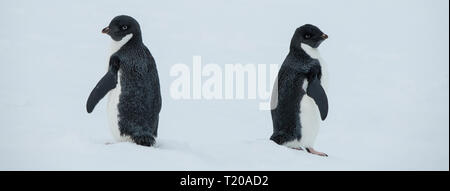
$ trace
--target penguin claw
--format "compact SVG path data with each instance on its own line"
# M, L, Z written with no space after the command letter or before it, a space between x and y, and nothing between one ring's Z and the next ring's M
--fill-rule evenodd
M313 154L325 157L329 157L328 156L326 153L320 152L317 151L312 148L306 148L307 152Z

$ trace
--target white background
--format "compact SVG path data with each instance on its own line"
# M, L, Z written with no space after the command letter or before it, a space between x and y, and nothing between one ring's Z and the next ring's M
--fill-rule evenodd
M0 0L0 170L449 170L449 49L448 0L413 0L277 1L161 1L157 3L145 1L43 1ZM306 23L315 24L331 37L319 47L329 67L330 79L330 111L328 119L323 123L315 148L331 156L324 158L281 147L268 140L272 132L270 112L258 110L259 100L172 100L168 87L175 78L169 76L170 67L177 63L191 64L193 55L201 55L205 64L281 64L288 51L290 40L295 29ZM104 144L114 141L107 125L105 100L101 101L92 114L85 113L85 102L90 92L105 72L111 38L99 32L118 14L131 15L140 22L144 41L156 59L162 88L163 104L160 121L158 144L156 148L143 147L130 143Z

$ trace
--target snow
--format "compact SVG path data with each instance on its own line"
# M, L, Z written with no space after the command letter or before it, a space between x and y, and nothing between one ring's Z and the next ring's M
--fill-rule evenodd
M45 1L1 0L0 5L1 28L0 37L1 70L0 76L0 170L449 170L449 39L448 0L402 0L290 1L205 1L195 0L174 2L114 1ZM320 46L322 56L328 63L330 112L326 121L322 123L315 149L329 154L328 159L279 146L268 140L272 132L270 112L258 110L259 100L175 100L170 97L169 86L176 79L170 75L170 67L180 62L192 66L192 56L201 55L203 63L228 64L281 64L288 51L289 43L295 28L306 23L316 24L331 37ZM85 111L85 102L89 93L103 74L107 63L110 38L99 32L119 13L134 16L141 24L144 42L155 57L161 82L163 101L157 147L150 148L124 142L107 144L113 142L106 116L106 101L102 100L91 115Z

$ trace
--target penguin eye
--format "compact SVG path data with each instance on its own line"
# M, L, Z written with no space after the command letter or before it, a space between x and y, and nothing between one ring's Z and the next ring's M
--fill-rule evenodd
M124 25L120 28L123 30L127 30L129 28L125 25Z
M311 37L311 35L309 34L305 34L304 38L306 39L310 39Z

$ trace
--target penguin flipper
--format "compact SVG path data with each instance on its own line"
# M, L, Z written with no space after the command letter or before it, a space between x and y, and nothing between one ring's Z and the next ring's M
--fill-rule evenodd
M116 87L118 80L119 60L116 56L110 58L110 65L108 71L97 84L90 94L86 104L86 108L88 113L92 112L96 105L108 92Z
M321 85L320 81L316 75L312 80L313 81L309 82L307 90L307 95L313 98L319 109L322 121L323 120L325 120L327 116L328 112L328 100L325 91Z
M112 71L108 71L97 84L95 88L91 92L87 101L86 108L88 113L91 113L96 105L110 90L115 88L117 84L117 74Z

